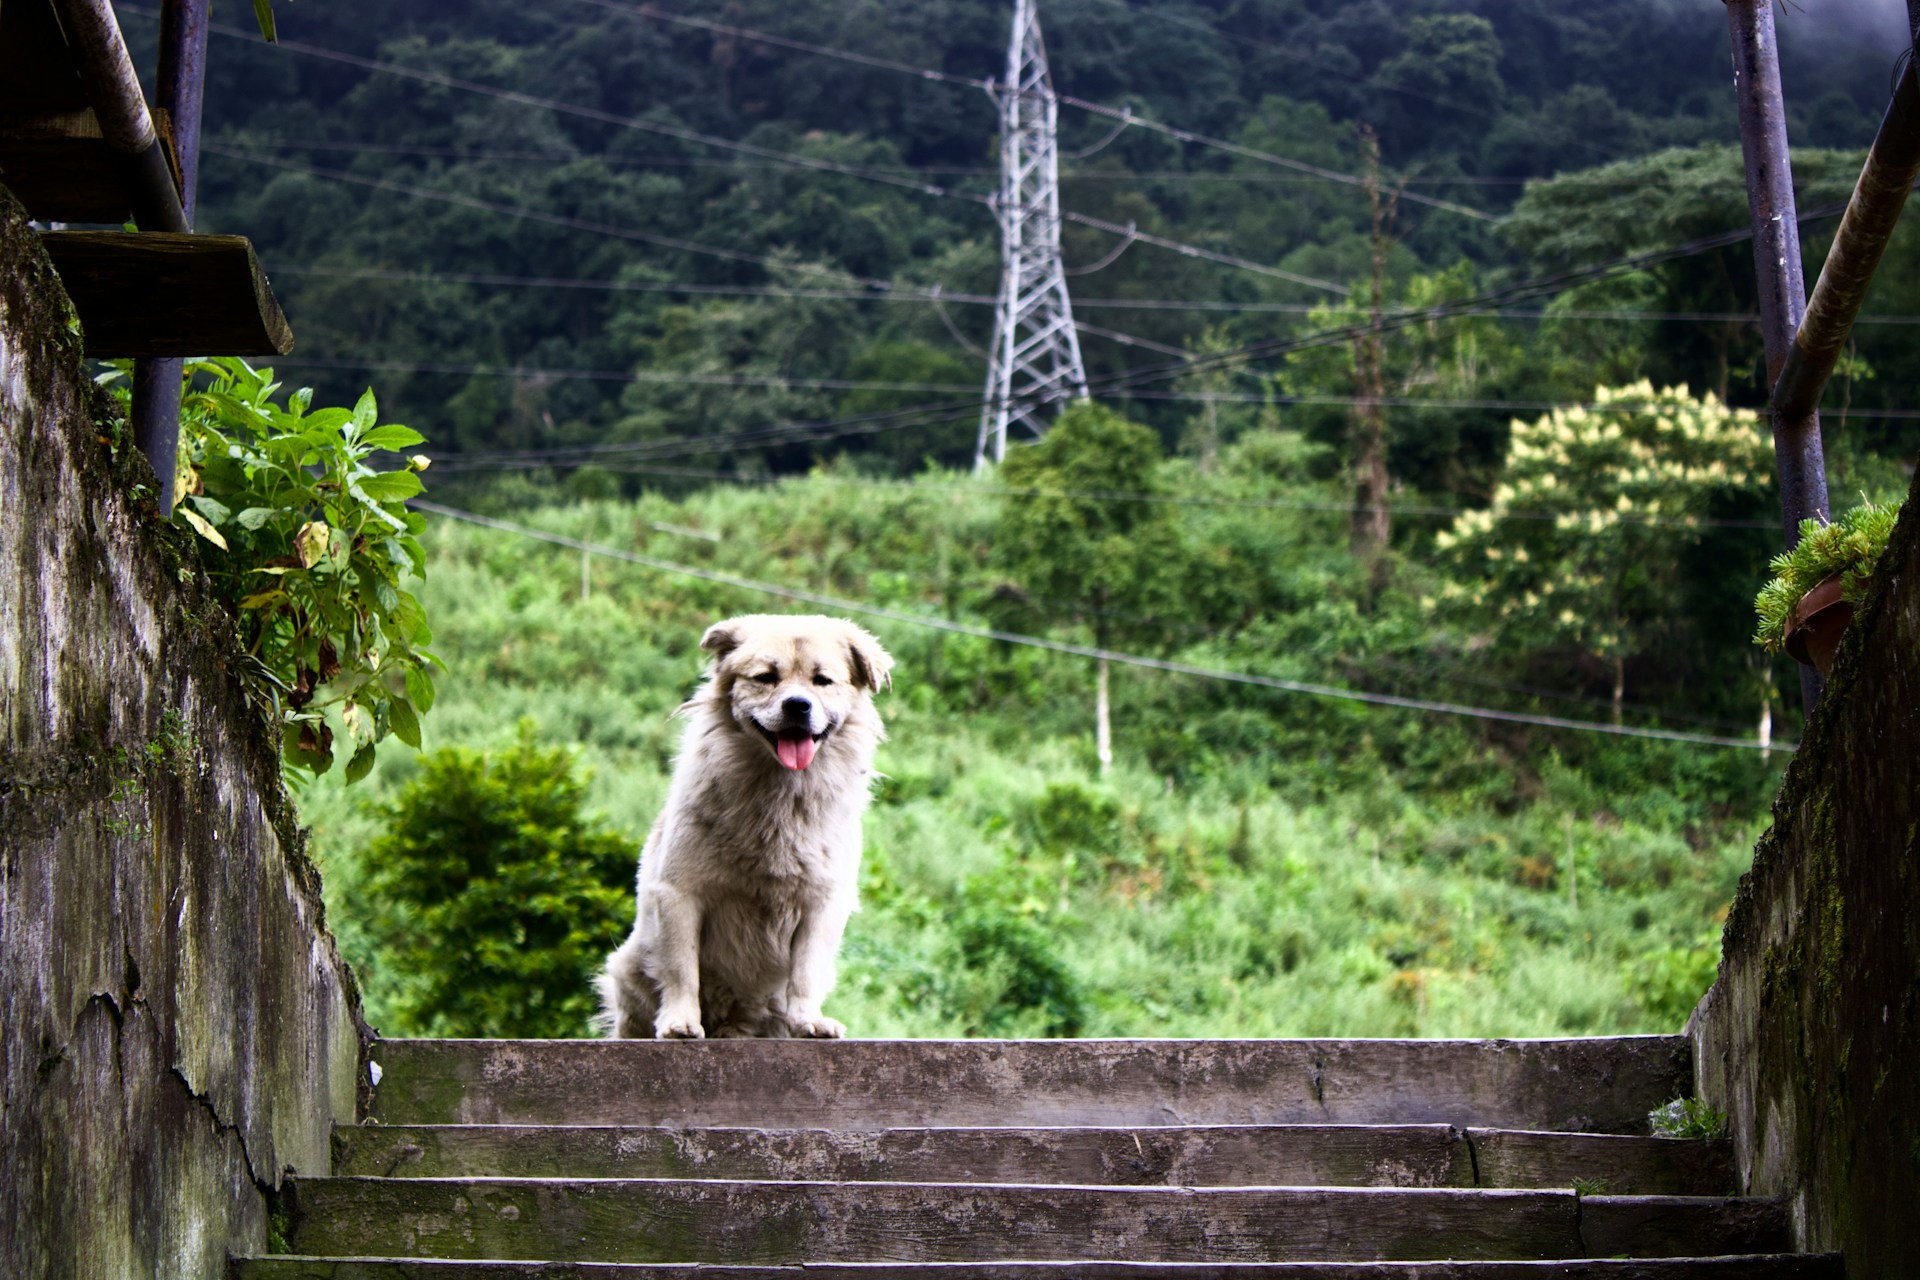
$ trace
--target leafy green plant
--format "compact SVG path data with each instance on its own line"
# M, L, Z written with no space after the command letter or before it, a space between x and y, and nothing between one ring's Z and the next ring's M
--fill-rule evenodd
M943 1002L969 1035L998 1036L1034 1035L1051 1038L1073 1038L1082 1033L1089 1014L1077 980L1058 955L1048 931L1031 919L990 903L967 905L952 922L953 941Z
M1625 966L1626 985L1648 1018L1656 1024L1676 1028L1685 1022L1717 976L1720 957L1720 940L1717 933L1709 933L1698 945L1657 950L1636 958Z
M181 418L181 500L174 517L199 534L203 564L218 596L234 612L242 639L284 721L285 759L292 765L323 774L335 760L334 734L326 714L336 710L348 733L347 780L356 782L372 767L376 745L390 734L418 750L421 717L434 702L433 669L442 665L425 647L432 641L424 612L409 586L424 576L423 517L406 509L405 500L421 491L426 458L416 455L400 470L381 471L370 463L374 453L402 451L423 442L420 433L396 424L378 424L375 395L367 391L353 408L311 409L311 389L295 390L280 403L271 370L256 370L237 357L190 361Z
M461 747L435 751L394 801L379 808L387 828L364 852L368 875L351 904L374 946L370 963L405 1031L438 1036L571 1037L585 1034L596 1005L588 980L632 922L636 842L582 812L586 788L567 749L538 745L531 721L522 721L513 744L490 753Z
M1829 578L1841 576L1843 599L1858 605L1863 599L1877 559L1886 546L1899 516L1897 505L1864 502L1828 524L1812 518L1801 522L1799 542L1790 550L1774 557L1769 566L1775 576L1760 592L1754 601L1759 624L1753 641L1769 652L1781 651L1793 611L1808 592Z
M1654 1137L1693 1139L1717 1139L1727 1137L1728 1123L1726 1114L1697 1099L1684 1098L1673 1100L1649 1113L1650 1129Z

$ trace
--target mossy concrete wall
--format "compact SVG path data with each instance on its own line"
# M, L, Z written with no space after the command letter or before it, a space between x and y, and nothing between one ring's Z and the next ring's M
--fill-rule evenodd
M1920 481L1918 477L1865 603L1849 628L1823 702L1805 734L1727 922L1720 976L1691 1020L1699 1095L1729 1113L1744 1191L1786 1198L1801 1249L1842 1251L1850 1277L1920 1276L1920 1013Z
M332 1122L353 1120L366 1033L354 987L324 926L319 888L280 781L275 740L234 674L242 657L222 612L202 594L191 547L154 509L151 472L128 446L84 370L71 306L17 203L0 187L0 762L0 1275L19 1278L222 1277L228 1251L263 1252L269 1245L271 1194L286 1170L326 1173Z

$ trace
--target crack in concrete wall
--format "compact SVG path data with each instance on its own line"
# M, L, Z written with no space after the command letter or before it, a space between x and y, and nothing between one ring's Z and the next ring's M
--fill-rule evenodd
M0 1226L0 1275L224 1277L228 1253L265 1251L270 1197L287 1171L326 1172L332 1123L356 1119L369 1035L352 981L326 930L318 880L279 777L278 738L237 677L241 656L225 612L205 594L191 543L154 508L153 478L84 368L72 309L18 204L0 187L0 956Z

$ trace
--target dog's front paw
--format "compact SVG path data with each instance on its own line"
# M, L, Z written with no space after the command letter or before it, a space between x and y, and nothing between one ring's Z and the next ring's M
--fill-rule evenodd
M655 1037L661 1039L705 1039L705 1033L697 1010L662 1009L655 1021Z
M797 1038L812 1038L835 1039L844 1037L847 1029L839 1021L821 1014L802 1016L789 1016L788 1023L791 1035Z

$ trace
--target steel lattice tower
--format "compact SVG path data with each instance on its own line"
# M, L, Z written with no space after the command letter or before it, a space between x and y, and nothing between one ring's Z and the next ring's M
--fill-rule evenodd
M1002 235L1002 271L976 456L976 469L1004 459L1009 422L1020 422L1038 436L1055 406L1089 394L1061 259L1057 137L1057 105L1033 0L1016 0L1005 81L995 91L1001 118L1000 186L995 205Z

